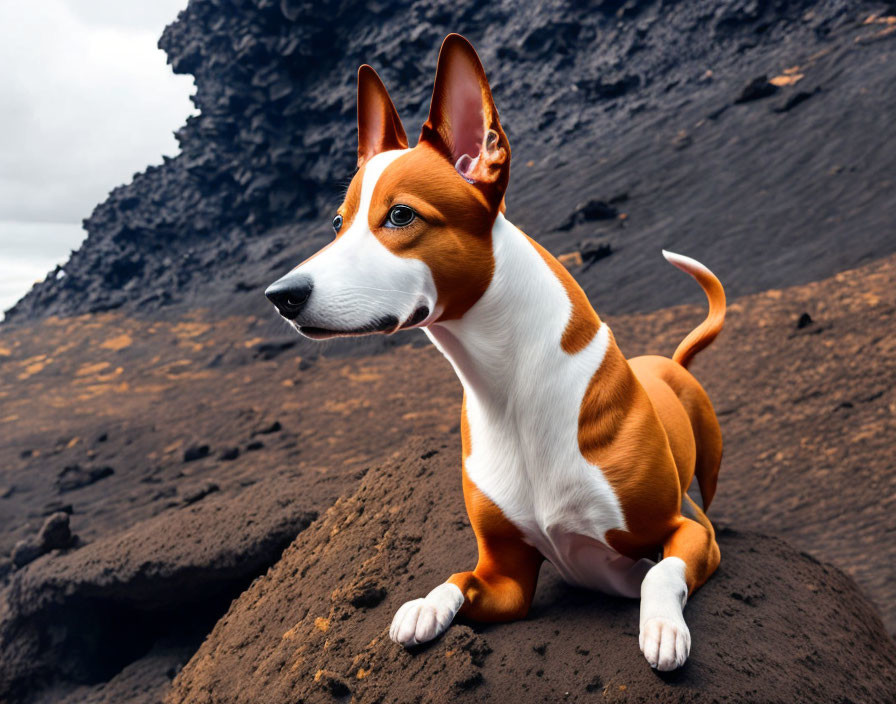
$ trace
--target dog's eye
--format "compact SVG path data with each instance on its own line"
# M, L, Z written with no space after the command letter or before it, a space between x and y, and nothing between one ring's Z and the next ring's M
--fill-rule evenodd
M408 226L414 221L416 214L414 210L408 206L404 205L395 205L390 209L385 227L399 228Z
M335 232L338 233L343 225L343 216L338 214L334 218L332 224Z

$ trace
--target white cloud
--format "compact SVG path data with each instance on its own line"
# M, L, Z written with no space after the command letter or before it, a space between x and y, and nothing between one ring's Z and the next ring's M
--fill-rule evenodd
M194 91L190 77L172 75L164 54L155 47L162 29L186 4L186 0L41 0L34 2L0 1L0 162L0 221L79 222L114 187L131 180L133 174L179 150L173 133L193 110L188 96Z
M129 27L152 32L158 36L164 27L175 19L179 11L187 6L187 0L65 0L71 11L91 25L122 27Z
M35 282L40 281L59 264L66 261L71 250L78 246L86 233L77 224L0 222L0 319L4 318L2 312L11 307Z

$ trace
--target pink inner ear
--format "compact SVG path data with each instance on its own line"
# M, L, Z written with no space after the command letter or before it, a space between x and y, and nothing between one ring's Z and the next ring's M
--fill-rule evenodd
M474 158L480 154L484 136L484 123L481 88L475 71L464 61L449 74L445 91L447 99L445 109L447 120L451 134L454 162L465 154Z
M493 166L503 164L506 158L506 150L499 146L499 136L496 131L489 129L481 147L479 154L474 158L466 154L461 155L455 163L455 167L459 174L471 184L493 182L496 176Z

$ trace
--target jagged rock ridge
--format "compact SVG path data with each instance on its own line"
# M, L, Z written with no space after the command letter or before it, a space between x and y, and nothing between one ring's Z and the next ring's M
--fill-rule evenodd
M613 256L577 272L588 292L618 312L650 309L699 295L687 280L664 270L657 250L667 244L709 261L733 294L817 278L892 250L896 189L883 187L896 168L896 147L885 137L896 99L888 88L896 74L893 35L865 18L888 11L886 4L838 0L759 3L740 0L517 3L442 2L423 0L368 3L255 0L193 0L159 41L175 71L195 75L199 112L177 134L183 153L136 176L131 184L115 189L85 222L90 237L65 267L66 276L51 275L8 313L8 320L117 308L146 313L173 303L205 306L214 311L263 311L262 287L329 238L329 217L354 166L355 71L362 62L374 65L388 84L413 140L427 109L438 46L447 32L460 31L476 43L484 61L516 157L508 200L510 218L559 254L597 236L612 246ZM745 85L789 69L792 83L739 105ZM573 217L588 200L614 201L619 217L594 221Z

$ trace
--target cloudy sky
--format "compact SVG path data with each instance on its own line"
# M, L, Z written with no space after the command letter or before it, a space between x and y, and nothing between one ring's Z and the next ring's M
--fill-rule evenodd
M174 76L156 44L162 30L188 2L183 0L0 0L0 249L0 311L8 307L81 241L80 223L114 186L130 181L134 173L178 151L173 133L194 110L189 98L194 89L191 77Z

